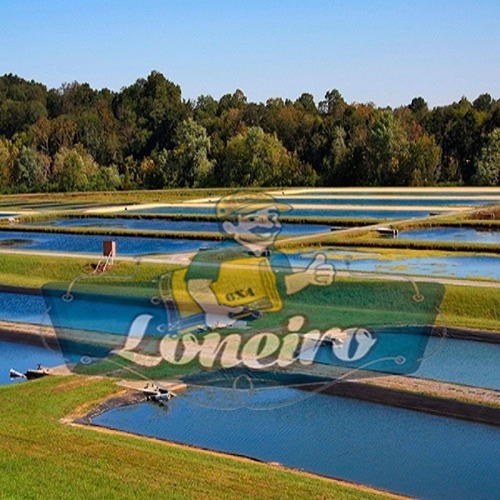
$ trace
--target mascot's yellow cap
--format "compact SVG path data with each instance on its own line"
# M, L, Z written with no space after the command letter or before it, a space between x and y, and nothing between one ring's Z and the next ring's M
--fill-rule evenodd
M273 207L279 212L287 212L293 209L291 206L285 203L279 202L272 196L263 192L257 192L241 191L223 197L217 202L216 209L216 214L219 220L223 220L230 219L239 215L247 215L264 208Z

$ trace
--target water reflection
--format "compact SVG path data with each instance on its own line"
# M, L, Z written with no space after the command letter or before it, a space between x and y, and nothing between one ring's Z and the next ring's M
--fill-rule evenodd
M153 219L105 218L61 218L48 221L44 221L34 222L29 225L38 226L75 227L85 227L112 228L116 229L123 228L141 230L176 231L205 232L215 232L219 233L221 230L219 223L211 221L200 221ZM314 233L329 231L331 226L318 224L302 224L284 223L281 234L286 235Z
M183 394L169 403L169 411L149 403L112 410L96 418L96 424L216 450L244 455L322 474L341 478L418 497L446 499L473 498L492 498L497 488L497 465L500 459L498 444L498 430L492 427L359 401L323 395L316 395L291 405L287 405L265 411L257 411L244 408L228 411L214 409L210 400L215 396L199 388ZM279 389L257 394L264 401L270 399L297 399L297 389ZM216 397L226 397L221 393Z
M475 229L471 228L435 228L406 231L401 231L398 238L405 239L412 239L424 241L437 241L456 242L479 243L500 244L500 231Z

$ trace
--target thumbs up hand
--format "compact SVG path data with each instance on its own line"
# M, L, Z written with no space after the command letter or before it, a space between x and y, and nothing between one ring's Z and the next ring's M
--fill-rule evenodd
M334 269L333 265L326 263L326 258L324 254L317 254L312 262L310 263L305 272L306 275L309 276L310 284L318 285L323 286L327 286L331 284L333 280L334 274Z

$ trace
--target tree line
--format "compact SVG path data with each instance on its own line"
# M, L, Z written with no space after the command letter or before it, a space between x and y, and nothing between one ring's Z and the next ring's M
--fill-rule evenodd
M53 89L11 74L0 77L0 192L4 193L224 186L232 187L281 186L425 186L441 184L500 186L500 101L484 93L472 102L464 97L458 102L430 109L422 97L416 97L408 104L395 109L377 107L372 103L347 103L338 90L328 91L322 101L316 103L312 95L305 92L295 100L271 98L264 103L249 102L241 89L217 99L205 94L194 100L183 100L180 87L154 70L150 75L117 92L92 89L89 85L76 82Z

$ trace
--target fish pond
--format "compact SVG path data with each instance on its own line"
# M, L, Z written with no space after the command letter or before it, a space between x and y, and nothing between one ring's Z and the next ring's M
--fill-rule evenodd
M424 353L423 359L417 371L411 374L411 376L500 390L500 344L495 344L439 337L429 337ZM32 295L2 292L0 296L0 320L38 324L50 324L50 320L46 314L46 305L41 295ZM94 319L89 311L95 310L95 304L82 304L71 317L71 321L76 321L82 327ZM127 302L124 306L128 310L121 312L117 309L109 309L111 318L121 318L126 322L131 316L131 305ZM322 351L331 351L331 347L319 348L317 362L325 355ZM128 331L127 325L123 325L122 331ZM75 318L75 314L80 314L81 318Z
M404 231L400 231L398 239L409 239L423 241L463 242L468 243L500 244L500 230L477 229L471 228L437 227L436 228L420 229Z
M13 369L19 372L23 373L30 369L36 369L38 364L40 364L45 367L51 367L63 364L64 362L61 356L56 352L41 346L3 341L0 335L0 385L3 385L23 381L23 379L17 378L11 380L9 376L9 370Z
M286 216L311 217L316 217L343 218L341 217L356 218L393 219L402 218L411 218L424 217L430 215L431 210L416 210L379 209L361 208L357 209L349 208L344 209L320 207L316 208L304 208L297 204L291 211L287 212ZM187 204L183 205L178 205L160 206L149 208L128 209L128 213L147 214L165 214L169 215L176 214L215 214L215 208L213 205L193 206ZM441 213L447 213L446 208Z
M28 225L35 226L74 227L97 228L149 230L166 231L212 232L221 232L221 228L219 223L212 221L164 220L166 219L144 219L118 218L59 218L48 221L33 222ZM280 234L285 235L317 233L330 231L331 226L319 224L305 224L283 223L283 227Z
M389 256L375 251L362 251L349 249L341 250L325 249L321 251L338 270L357 272L376 272L394 274L400 274L437 277L445 277L468 279L487 279L500 280L500 256L491 254L438 254L431 256L411 256L415 254L404 252L393 253ZM297 266L306 266L314 256L312 252L290 255L291 262Z
M290 388L265 389L239 395L231 390L199 388L189 390L169 402L167 408L145 403L111 410L95 418L94 423L98 425L229 453L243 455L312 472L356 482L416 497L435 499L493 498L498 488L498 464L500 460L500 437L498 429L494 427L366 402L320 394L314 395ZM220 409L229 398L233 410ZM252 408L237 406L238 397Z
M156 238L119 236L87 235L57 233L12 231L0 231L0 248L7 248L48 251L102 254L103 240L113 239L116 243L118 255L139 255L192 252L212 245L217 242L199 239L165 238Z
M472 206L488 204L500 202L500 196L497 198L484 198L480 199L459 197L455 198L451 197L442 198L422 197L415 198L409 197L398 198L392 197L391 198L369 197L362 196L356 197L338 197L334 195L318 195L314 194L294 197L290 196L278 197L277 200L290 204L325 204L346 205L377 206L381 205L389 207L394 206L424 207L427 206L443 206L452 209L461 206Z

